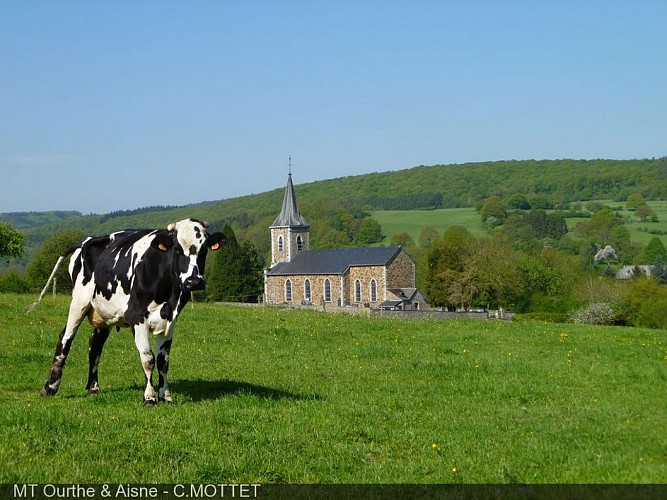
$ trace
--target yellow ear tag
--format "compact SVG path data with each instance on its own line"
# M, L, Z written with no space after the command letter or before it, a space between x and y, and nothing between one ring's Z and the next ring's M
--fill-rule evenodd
M210 247L212 251L213 250L217 250L220 246L220 243L217 242L215 243Z
M167 248L163 243L159 243L158 246L159 250L167 252Z

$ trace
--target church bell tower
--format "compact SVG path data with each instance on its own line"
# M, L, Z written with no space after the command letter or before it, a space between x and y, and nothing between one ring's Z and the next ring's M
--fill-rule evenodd
M271 266L281 262L289 262L299 253L309 249L309 225L301 215L298 209L292 181L291 166L291 162L281 211L279 215L270 227L271 243Z

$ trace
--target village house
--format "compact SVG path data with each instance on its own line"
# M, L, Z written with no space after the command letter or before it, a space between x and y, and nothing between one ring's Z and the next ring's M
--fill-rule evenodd
M625 265L618 271L616 275L616 279L621 280L627 280L639 276L652 276L652 266L648 265Z
M269 305L285 304L348 307L364 307L385 309L418 310L427 307L425 299L415 286L415 262L400 246L386 247L364 247L341 249L310 250L310 227L298 210L290 171L280 214L269 228L271 237L271 266L265 270L265 303Z

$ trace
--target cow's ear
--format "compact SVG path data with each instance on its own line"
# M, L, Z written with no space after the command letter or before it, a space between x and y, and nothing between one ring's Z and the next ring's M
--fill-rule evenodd
M227 240L226 236L222 233L218 232L213 234L214 235L209 236L208 241L209 248L214 251L219 249L222 246L226 244Z
M172 237L166 234L157 234L154 238L151 244L152 247L160 251L166 252L170 250L174 246L174 242Z

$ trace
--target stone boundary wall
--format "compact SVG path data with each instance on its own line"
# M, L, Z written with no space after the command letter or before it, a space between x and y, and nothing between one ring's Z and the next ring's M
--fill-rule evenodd
M511 320L514 315L514 311L498 311L494 310L486 311L464 311L460 312L432 310L420 311L413 310L403 311L399 310L389 311L374 309L363 307L346 307L332 306L328 304L323 308L322 305L282 304L242 303L218 302L215 304L242 307L268 307L291 310L307 310L331 313L342 313L375 317L386 317L402 319L415 319L420 320L424 319L441 320L469 319L484 320Z
M408 311L394 310L389 311L379 310L372 310L369 316L380 317L387 317L405 319L425 319L444 320L465 319L488 320L486 319L511 320L514 314L512 311L497 311L493 310L487 311L463 311L459 312L430 310L422 311L406 310Z

